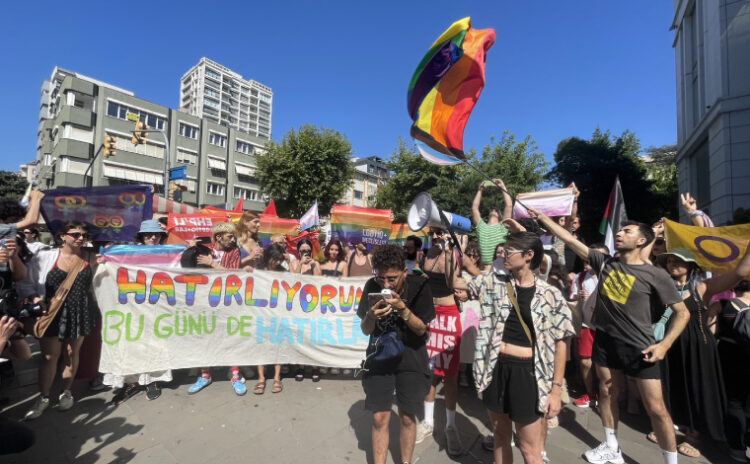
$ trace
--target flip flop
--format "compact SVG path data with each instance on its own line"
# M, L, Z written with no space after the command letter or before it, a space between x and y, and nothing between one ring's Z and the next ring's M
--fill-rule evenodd
M261 395L264 394L266 383L265 385L265 381L261 381L263 382L259 382L254 386L253 393L257 395Z
M701 455L700 451L687 442L682 442L678 447L678 452L683 455L688 457L695 458L700 457Z
M654 432L653 431L648 434L647 434L646 438L650 441L654 443L658 444L658 440Z
M283 389L283 385L281 380L274 380L273 382L272 393L280 393Z

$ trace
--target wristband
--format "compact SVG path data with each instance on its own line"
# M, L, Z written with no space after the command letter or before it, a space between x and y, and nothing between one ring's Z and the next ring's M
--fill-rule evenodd
M561 390L563 386L561 382L557 382L553 380L552 382L551 382L553 386L557 386L561 388Z
M687 214L690 216L700 216L704 214L701 210L695 209L697 210L692 211Z
M406 309L405 310L405 311L409 311L405 314L407 315L401 315L402 318L405 322L408 321L412 314L410 310Z

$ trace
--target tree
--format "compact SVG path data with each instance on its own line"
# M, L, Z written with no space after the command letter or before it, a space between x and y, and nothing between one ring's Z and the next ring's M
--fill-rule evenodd
M578 210L581 221L580 234L588 241L602 241L599 228L615 178L619 176L622 187L628 218L649 223L664 215L658 196L652 191L653 181L648 179L644 161L639 155L639 141L632 132L626 130L618 137L612 137L609 131L603 132L597 127L589 141L574 136L560 142L554 155L555 166L546 174L545 178L564 186L574 181L581 193Z
M405 222L409 206L416 195L423 191L427 191L441 208L467 217L471 217L471 205L479 184L486 178L467 165L441 166L430 163L419 154L414 146L408 147L403 140L399 140L398 146L391 156L388 167L392 174L388 181L377 191L376 206L380 208L390 208L393 212L395 222ZM493 178L501 177L512 194L533 190L541 181L547 164L544 160L543 154L536 152L536 146L529 136L519 142L507 130L497 142L493 136L478 157L472 149L468 153L467 159L482 172ZM491 207L502 211L502 195L499 189L485 189L481 210L486 215Z
M654 147L648 147L644 149L647 174L648 178L653 181L652 187L652 191L659 201L659 208L663 213L663 217L673 218L677 218L679 214L678 205L679 195L676 160L677 146L673 144Z
M26 191L28 184L26 180L16 172L0 170L0 198L4 198L8 197L20 199L22 198Z
M270 142L265 153L256 155L257 173L262 192L269 195L274 199L279 216L298 218L317 200L319 215L328 215L333 204L340 200L350 185L354 175L354 169L351 163L351 146L347 139L337 131L305 124L296 131L292 129L283 136L281 143Z

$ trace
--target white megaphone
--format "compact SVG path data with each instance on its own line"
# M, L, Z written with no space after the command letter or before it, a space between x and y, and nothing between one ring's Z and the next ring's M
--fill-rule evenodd
M469 232L471 224L468 218L452 213L444 211L442 213L448 223L444 223L441 219L441 211L431 198L427 192L420 192L414 199L409 209L408 216L408 226L413 231L418 231L427 226L446 228L463 233Z

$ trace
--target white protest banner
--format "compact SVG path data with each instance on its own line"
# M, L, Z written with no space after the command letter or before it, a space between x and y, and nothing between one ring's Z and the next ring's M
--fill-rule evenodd
M570 216L575 198L572 186L568 188L556 189L535 192L531 192L518 194L515 198L528 207L539 211L550 217L561 216ZM513 216L515 219L529 217L528 210L518 202L514 202Z
M96 297L102 313L102 348L99 372L124 375L169 369L209 366L275 364L297 364L348 368L357 367L364 357L368 339L361 331L356 311L367 278L335 278L262 271L157 268L105 262L99 265L94 282Z

